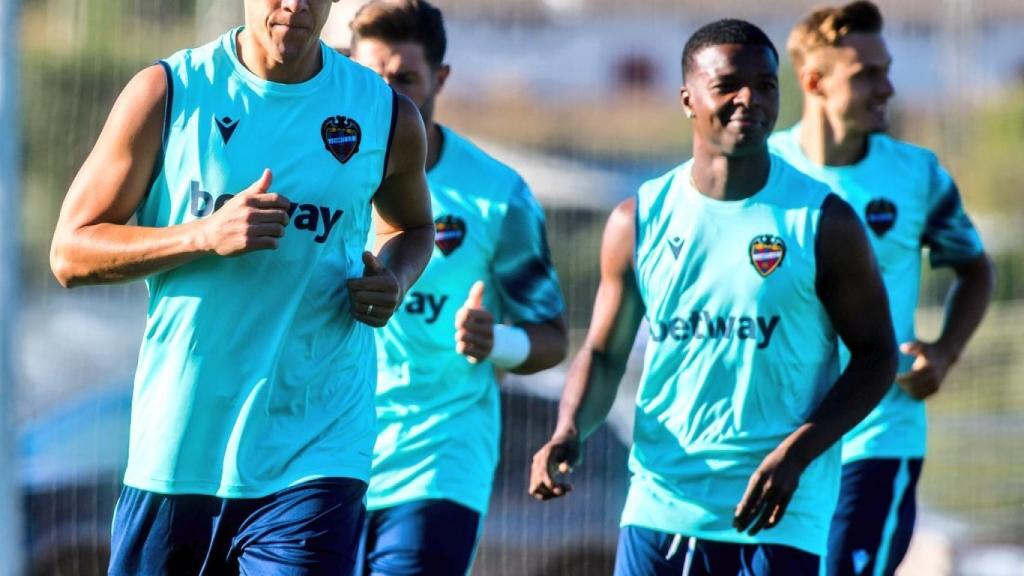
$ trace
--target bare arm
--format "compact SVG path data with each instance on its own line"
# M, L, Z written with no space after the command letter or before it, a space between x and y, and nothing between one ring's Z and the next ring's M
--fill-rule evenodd
M58 281L65 287L132 280L181 265L210 252L232 255L254 250L275 248L287 221L288 201L279 195L268 194L270 175L266 174L248 189L229 202L213 217L184 224L162 228L127 225L144 197L161 148L165 100L167 90L165 74L160 64L143 69L132 79L118 98L94 147L73 182L65 199L51 245L51 267Z
M820 227L818 262L819 270L817 291L837 334L852 354L849 363L821 403L804 423L767 456L750 480L746 493L737 508L734 524L741 532L748 529L751 534L776 525L782 518L803 471L813 460L838 441L876 406L891 385L897 366L896 346L886 292L878 271L871 246L855 213L845 202L833 196L825 206Z
M515 325L525 330L530 341L530 352L526 360L520 365L508 371L515 374L526 375L535 373L553 367L562 361L567 354L568 338L564 317L560 316L545 323L521 323Z
M994 268L987 254L982 254L973 260L954 266L957 277L949 291L943 328L940 337L933 343L914 341L901 344L901 351L916 357L910 372L898 375L896 381L906 393L915 399L924 400L939 390L950 368L959 358L968 341L979 325L991 300L994 283Z
M377 255L364 253L366 271L363 277L348 280L353 314L358 320L375 327L385 325L408 290L418 278L427 264L433 249L434 229L430 197L425 174L426 138L420 112L407 97L399 95L396 100L396 125L384 180L374 198Z
M644 312L644 307L637 288L633 268L633 251L635 240L635 199L629 199L620 204L611 215L605 229L601 250L601 277L589 331L585 342L571 366L559 406L558 423L550 441L534 455L529 493L542 500L564 495L570 489L570 485L553 480L556 470L564 473L579 460L581 442L594 432L610 411Z

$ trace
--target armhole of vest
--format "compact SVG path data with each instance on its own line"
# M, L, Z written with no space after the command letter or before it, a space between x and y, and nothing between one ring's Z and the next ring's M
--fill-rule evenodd
M640 194L641 188L634 195L634 246L632 252L632 265L634 276L638 290L641 285L641 277L639 267L639 255L641 236Z
M165 74L166 85L164 109L164 115L162 124L161 145L159 154L154 164L145 192L144 197L148 197L153 185L163 168L167 142L170 130L174 88L173 75L169 64L164 60L160 60L156 62L162 67Z
M821 239L824 220L826 214L830 206L836 201L840 200L839 196L833 192L829 192L821 203L818 216L818 221L815 232L814 244L815 280L815 290L820 301L822 290L824 289L823 282L822 269L820 265L821 261Z
M387 176L388 166L397 122L398 108L399 103L397 92L392 88L390 88L392 96L391 115L390 124L386 143L380 182L378 189L379 190Z

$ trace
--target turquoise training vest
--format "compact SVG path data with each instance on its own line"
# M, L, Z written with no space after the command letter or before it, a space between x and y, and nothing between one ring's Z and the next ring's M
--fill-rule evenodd
M272 190L291 200L291 218L278 248L229 258L211 255L146 278L151 300L136 373L126 485L159 493L216 495L222 497L260 497L317 477L346 477L367 480L375 431L373 400L375 353L371 328L352 320L345 280L362 274L361 256L370 224L370 200L382 181L393 125L394 93L377 75L320 45L323 67L311 80L296 84L273 83L256 77L236 58L236 29L203 47L181 51L162 62L169 80L162 166L137 214L140 226L166 227L208 217L228 199L258 179L265 167L273 170Z
M808 419L838 377L837 337L816 292L816 243L821 206L830 191L773 155L769 179L762 190L742 201L717 201L701 194L690 184L691 161L640 187L636 200L636 273L650 335L638 392L633 445L629 461L632 479L621 524L725 542L781 544L823 555L839 483L839 446L829 450L809 465L781 523L752 537L732 528L733 515L750 477L765 456Z

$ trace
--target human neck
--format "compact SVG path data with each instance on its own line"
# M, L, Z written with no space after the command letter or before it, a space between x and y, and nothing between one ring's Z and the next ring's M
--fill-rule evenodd
M236 37L236 52L241 63L257 77L276 83L293 84L304 82L314 77L320 70L323 64L321 51L317 42L296 60L284 62L273 59L266 50L248 29L243 29Z
M426 170L430 170L439 162L444 143L444 137L440 126L431 119L424 119L425 123L427 138L427 147Z
M851 133L840 125L832 125L824 111L811 106L806 106L801 120L799 136L799 145L809 160L817 165L838 166L848 166L860 162L867 153L868 139L866 135Z
M726 156L719 151L694 141L694 159L691 170L692 183L698 192L712 199L729 201L742 200L751 197L764 187L767 182L770 171L771 161L766 147L759 151L743 156Z

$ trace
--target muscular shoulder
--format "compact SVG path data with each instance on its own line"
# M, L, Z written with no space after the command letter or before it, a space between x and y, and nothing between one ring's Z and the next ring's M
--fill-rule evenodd
M631 197L618 204L609 216L605 228L602 241L601 254L602 269L606 272L618 275L632 269L634 264L634 248L636 244L636 212L637 202L635 197Z
M165 110L168 87L167 76L162 65L154 64L138 72L127 84L118 98L112 110L109 122L113 122L127 132L132 133L143 129L142 126L148 124L162 125Z

